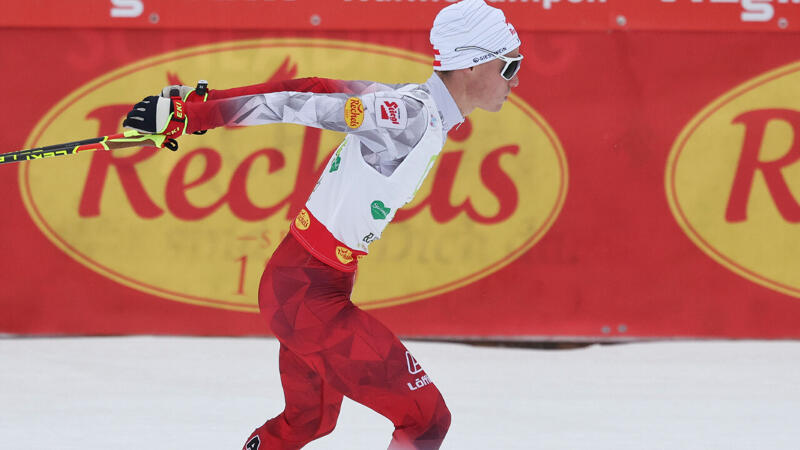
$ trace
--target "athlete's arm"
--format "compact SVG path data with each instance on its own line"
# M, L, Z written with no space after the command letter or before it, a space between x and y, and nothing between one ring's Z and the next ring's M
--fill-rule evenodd
M192 108L197 111L196 116L203 125L198 127L196 122L187 128L184 104L197 103L278 92L341 93L351 95L360 95L385 90L391 90L393 86L371 81L349 81L315 77L303 78L268 82L254 85L223 90L210 90L203 96L198 95L194 87L179 85L173 85L163 88L160 96L146 97L132 108L122 125L145 133L166 133L168 127L172 138L187 132L193 132L219 126L220 118L215 110L224 104L209 105L205 108ZM167 122L177 117L177 122L171 127Z
M379 83L360 81L345 81L316 78L308 78L269 83L241 89L274 89L290 87L314 91L337 90L349 92L329 93L282 91L226 98L203 102L190 102L182 103L187 121L176 125L182 125L181 132L186 133L226 126L247 126L278 123L291 123L358 135L364 160L379 172L389 176L421 138L427 127L428 119L422 103L407 96L387 97L375 97L375 92L392 88ZM173 99L161 97L148 97L131 111L124 125L151 133L161 130L164 117L172 117L169 113L175 108ZM367 92L362 95L354 95L355 92ZM141 116L144 120L132 120L138 118L133 116Z
M285 91L298 92L329 93L341 93L358 95L376 91L392 89L392 86L371 81L353 80L343 80L315 77L302 78L267 82L247 86L224 89L208 89L205 97L194 96L196 88L183 85L170 85L162 89L161 97L169 98L177 96L188 102L221 100L228 98Z
M409 97L377 97L371 93L359 96L341 93L321 94L306 92L276 92L272 93L237 97L203 103L187 104L188 132L222 126L248 126L278 123L290 123L358 135L363 159L378 172L387 176L391 175L421 138L425 131L429 120L421 102Z
M188 118L188 133L197 130L211 129L223 126L249 126L280 123L290 123L342 132L347 132L374 128L375 124L368 112L374 102L374 95L369 94L359 97L344 93L321 93L284 91L228 98L203 103L187 104L186 114Z
M371 81L353 80L343 80L315 77L267 82L253 85L222 90L209 90L208 100L218 100L227 98L284 91L299 92L328 93L341 93L359 95L377 91L391 89L391 86Z

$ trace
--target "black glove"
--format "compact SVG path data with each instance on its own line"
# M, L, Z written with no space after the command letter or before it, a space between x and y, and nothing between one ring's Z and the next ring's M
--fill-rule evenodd
M157 96L150 96L133 106L122 125L146 134L162 134L172 138L176 138L184 133L188 122L185 113L185 104L179 97L168 98Z

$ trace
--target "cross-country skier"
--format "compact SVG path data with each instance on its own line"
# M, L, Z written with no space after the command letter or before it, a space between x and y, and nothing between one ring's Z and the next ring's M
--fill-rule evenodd
M388 85L372 82L308 78L211 92L205 102L185 86L169 86L158 96L146 98L132 109L123 125L148 133L159 133L173 136L223 126L246 126L279 123L292 123L347 133L331 157L314 190L269 261L261 279L258 296L261 317L280 342L279 367L285 398L285 410L254 431L244 444L245 450L274 449L297 449L334 430L344 395L387 417L395 426L389 449L439 449L452 419L439 390L397 337L380 322L354 305L350 299L357 264L402 206L411 201L445 143L448 131L461 123L474 108L497 112L518 82L520 39L501 11L480 0L463 0L439 11L429 35L435 52L434 73L424 84Z

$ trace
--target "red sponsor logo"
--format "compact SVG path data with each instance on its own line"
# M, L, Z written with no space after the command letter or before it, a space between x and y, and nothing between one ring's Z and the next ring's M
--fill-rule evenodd
M384 120L388 120L392 123L396 125L400 125L399 116L399 105L395 102L384 101L381 107L381 118Z

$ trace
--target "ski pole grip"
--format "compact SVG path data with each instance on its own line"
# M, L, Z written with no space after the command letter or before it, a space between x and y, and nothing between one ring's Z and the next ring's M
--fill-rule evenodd
M207 94L208 90L208 82L205 80L199 80L196 87L196 94L200 96L200 97L204 97Z

